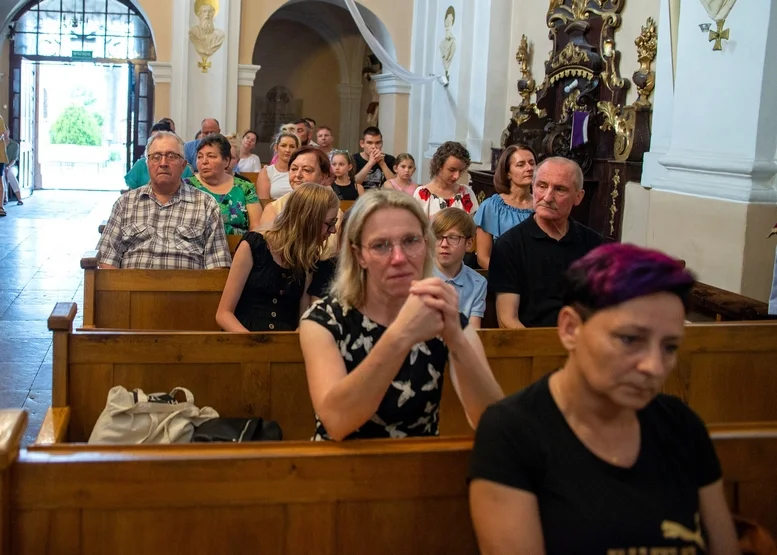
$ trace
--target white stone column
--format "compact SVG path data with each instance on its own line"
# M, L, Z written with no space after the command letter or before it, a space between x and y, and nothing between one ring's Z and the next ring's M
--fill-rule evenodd
M236 131L239 135L251 127L252 92L257 73L262 66L250 64L238 64L238 71L237 110L237 124Z
M391 74L382 74L371 76L375 82L379 96L379 125L383 138L385 152L394 155L407 150L408 138L409 97L412 86Z
M162 117L169 117L170 111L172 104L171 86L173 74L172 69L172 64L168 62L149 62L148 67L152 74L155 89L154 92L154 120L157 121Z
M748 2L737 2L725 23L732 40L723 41L722 51L715 51L698 24L713 23L699 2L684 2L679 28L677 70L672 103L664 102L667 83L657 76L663 94L656 99L654 122L660 124L653 139L658 161L666 170L646 175L651 186L647 211L646 244L670 253L684 260L700 281L764 301L768 298L774 259L774 246L766 237L777 216L777 191L775 187L777 138L777 7L769 0L752 0ZM670 136L665 155L659 150L666 145L666 119L671 114ZM666 56L661 54L659 67L666 81ZM664 24L658 34L667 33L668 25Z
M360 84L354 85L346 83L340 83L338 86L338 95L340 99L340 117L339 128L334 143L338 148L351 150L356 148L360 139L360 134L361 130L359 129L362 92L363 86Z
M752 0L748 2L737 2L725 23L731 34L731 41L723 41L723 51L713 51L706 34L700 31L699 24L711 21L699 2L684 3L681 15L675 90L670 145L666 155L660 158L660 163L669 170L654 186L658 189L738 201L777 202L777 192L770 182L777 172L774 155L777 150L777 97L774 92L777 84L777 53L768 38L777 34L777 7L771 5L771 0Z

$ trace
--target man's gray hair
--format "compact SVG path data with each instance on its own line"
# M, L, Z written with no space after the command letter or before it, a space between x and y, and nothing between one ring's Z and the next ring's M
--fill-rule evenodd
M581 168L578 163L573 160L564 157L556 156L547 158L537 165L533 174L532 184L535 184L541 168L545 165L551 163L555 163L565 165L572 170L575 188L578 192L583 189L584 181L584 176Z
M149 151L154 141L161 138L170 137L175 139L178 144L178 154L184 157L184 141L177 134L170 131L159 131L149 138L146 145L145 154L148 158Z

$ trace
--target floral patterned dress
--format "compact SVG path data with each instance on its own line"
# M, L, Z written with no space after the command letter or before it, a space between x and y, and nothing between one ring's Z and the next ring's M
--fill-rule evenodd
M376 412L372 418L345 439L388 438L400 438L412 436L439 436L439 408L442 392L444 371L448 356L448 349L441 339L437 338L413 346L387 391ZM301 318L319 323L332 334L340 350L347 372L353 371L365 358L386 330L383 326L371 320L356 309L344 306L335 298L327 296L312 305ZM316 428L313 440L330 440L329 435L316 414ZM460 314L462 328L468 324L467 318Z
M234 178L234 186L227 194L216 194L212 192L194 176L182 180L187 184L211 195L218 202L226 235L242 235L249 231L249 221L247 211L247 205L259 202L255 187L251 182L238 178Z
M426 214L430 218L443 209L450 207L454 207L462 209L470 215L474 215L478 208L479 204L473 190L468 185L461 185L455 195L450 198L442 198L433 193L425 186L418 187L413 194L413 197L417 199L422 205Z

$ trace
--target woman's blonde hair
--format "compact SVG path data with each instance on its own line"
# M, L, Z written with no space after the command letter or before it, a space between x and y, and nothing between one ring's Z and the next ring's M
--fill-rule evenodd
M379 210L390 208L403 209L411 213L419 222L426 245L423 273L424 278L432 275L434 255L435 238L431 231L429 221L419 202L409 195L400 191L383 189L369 191L360 197L351 208L348 220L344 230L341 229L341 241L336 275L330 288L330 293L346 306L362 307L366 299L366 272L359 263L354 249L362 249L362 233L367 220Z
M339 208L339 200L332 189L315 183L305 183L292 192L283 210L270 227L263 234L271 250L279 255L286 266L297 274L308 274L315 269L323 249L322 229L326 222L327 214L330 210Z
M282 138L287 137L292 138L295 142L296 148L300 148L301 145L299 137L295 134L290 132L284 131L280 131L274 138L271 147L274 150L279 144Z

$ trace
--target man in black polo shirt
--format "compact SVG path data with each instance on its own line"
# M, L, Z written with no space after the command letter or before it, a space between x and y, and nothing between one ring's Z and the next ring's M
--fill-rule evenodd
M570 219L572 208L579 205L584 196L582 171L575 161L559 157L545 159L535 170L533 182L534 214L501 236L494 246L489 267L489 286L496 295L497 315L500 327L511 328L556 326L559 311L562 307L562 276L573 262L604 242L603 237L591 229Z

